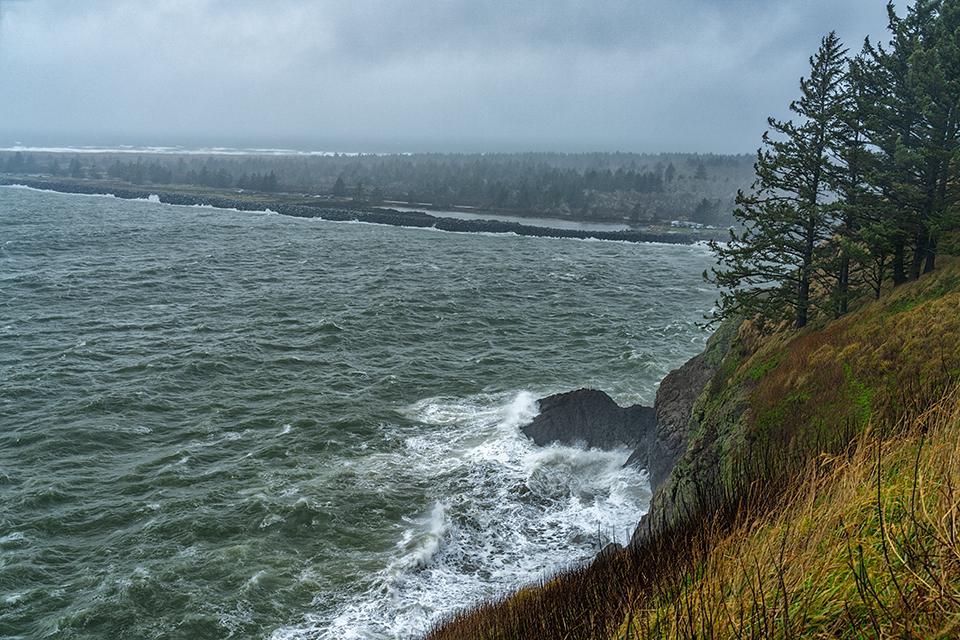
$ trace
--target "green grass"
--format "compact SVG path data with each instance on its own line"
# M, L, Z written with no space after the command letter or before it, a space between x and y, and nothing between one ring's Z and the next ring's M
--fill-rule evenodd
M778 353L764 362L758 363L750 368L747 372L748 377L754 381L758 381L769 372L776 368L780 361L782 354Z

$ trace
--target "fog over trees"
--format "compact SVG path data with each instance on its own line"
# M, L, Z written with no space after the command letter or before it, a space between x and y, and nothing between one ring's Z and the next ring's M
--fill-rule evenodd
M751 183L754 159L748 155L594 153L430 154L357 155L343 154L306 156L132 154L126 153L69 154L5 152L0 153L0 169L12 174L35 174L117 180L138 185L195 185L214 188L330 195L375 204L425 204L436 207L466 206L489 210L510 210L573 218L627 221L639 223L666 222L678 219L713 225L729 224L737 191Z

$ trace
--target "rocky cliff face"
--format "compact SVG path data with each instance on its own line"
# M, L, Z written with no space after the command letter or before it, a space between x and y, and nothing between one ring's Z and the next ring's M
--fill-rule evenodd
M647 465L650 475L653 496L648 513L642 517L633 535L634 544L670 524L685 506L683 491L687 481L694 479L694 484L714 484L719 474L718 451L714 445L717 439L717 430L724 427L716 422L718 415L708 422L704 420L704 402L715 379L723 376L722 370L725 358L731 355L731 348L741 326L740 321L730 320L721 325L710 339L704 351L664 378L657 395L657 433L648 452ZM745 409L740 403L729 402L726 420L736 422Z
M710 475L717 466L709 434L702 434L697 409L698 402L729 352L740 322L731 321L721 325L711 338L703 352L666 376L660 384L653 408L640 406L620 407L603 391L584 389L553 395L539 401L540 414L521 430L539 445L554 443L602 448L626 446L635 448L627 463L647 470L654 495L649 513L640 521L634 539L642 538L645 533L668 522L678 503L678 488L682 483L675 479L677 462L683 458L685 473L694 470L700 475ZM699 436L691 443L691 436L696 432Z
M656 425L654 431L645 446L638 446L627 462L628 465L635 465L647 470L652 491L656 491L668 477L677 460L686 449L688 440L690 416L695 401L716 371L716 366L709 361L705 353L701 353L665 377L661 383L657 393L654 408Z

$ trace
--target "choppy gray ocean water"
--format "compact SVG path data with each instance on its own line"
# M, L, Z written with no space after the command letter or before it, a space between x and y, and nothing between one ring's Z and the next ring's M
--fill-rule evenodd
M604 388L622 403L651 402L660 377L702 348L707 334L698 324L715 299L698 275L712 262L705 248L451 233L315 220L0 188L0 638L410 638L457 608L538 578L594 554L598 537L624 539L650 497L643 474L620 468L628 453L533 447L517 429L536 412L536 397L581 386Z

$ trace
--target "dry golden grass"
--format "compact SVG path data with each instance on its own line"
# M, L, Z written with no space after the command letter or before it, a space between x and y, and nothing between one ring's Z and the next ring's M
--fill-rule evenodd
M883 438L870 432L860 435L843 454L815 456L782 490L768 491L758 486L751 499L688 528L684 528L560 576L536 588L524 589L511 599L486 605L456 618L429 636L435 639L492 639L585 638L632 640L643 638L960 638L960 389L959 385L939 402L900 426L896 435Z
M752 517L741 517L732 529L718 536L707 531L694 548L708 550L701 558L692 560L693 569L679 572L636 599L613 638L833 638L844 637L951 638L960 636L960 386L904 428L903 434L885 440L868 433L859 438L846 454L813 459L774 510Z

